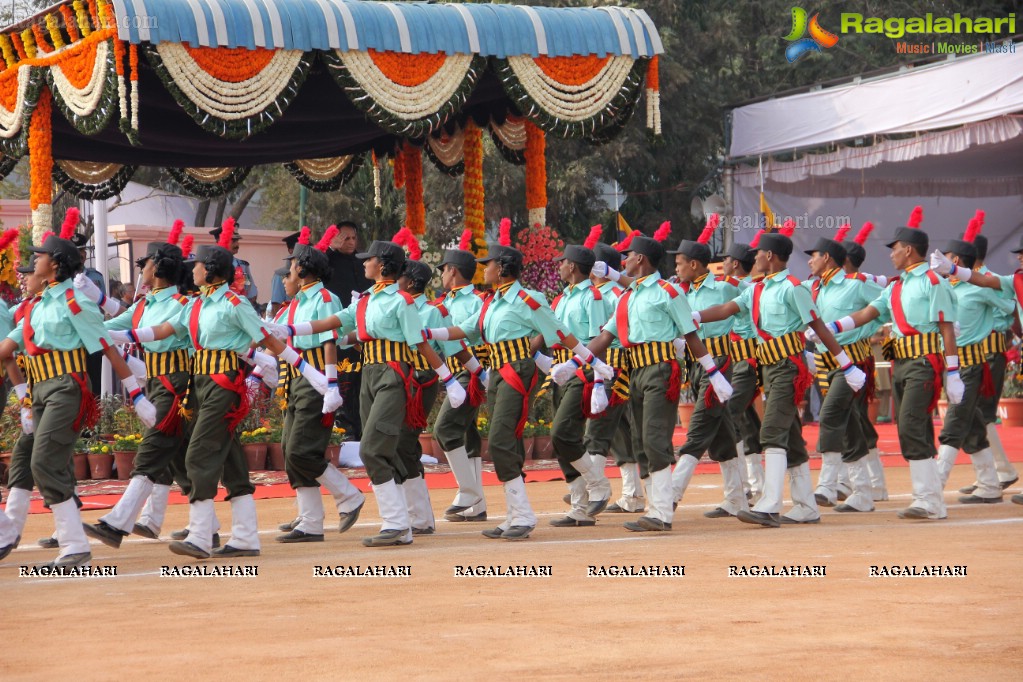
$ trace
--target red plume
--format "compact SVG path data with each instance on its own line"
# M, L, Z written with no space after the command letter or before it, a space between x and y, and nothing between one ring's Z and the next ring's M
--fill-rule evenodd
M235 219L229 216L228 218L224 220L220 237L218 241L218 246L228 250L230 250L235 231Z
M980 227L978 229L982 228L985 221L986 214L985 211L978 209L975 213L975 217L979 222Z
M472 230L467 228L463 232L460 238L458 249L464 251L471 251L472 237Z
M418 240L413 233L409 230L406 236L404 245L409 249L409 259L419 261L422 255L422 250Z
M50 230L47 230L42 234L41 239L41 243L40 245L46 241L50 236L55 236L54 232Z
M499 230L499 245L510 247L511 245L511 219L506 217L501 219Z
M391 240L392 242L401 246L405 246L407 244L407 240L411 232L407 226L402 226L400 230L393 236Z
M963 238L964 241L971 243L975 242L975 237L981 232L982 222L975 217L970 219L969 223Z
M19 232L18 228L11 228L4 231L0 237L0 251L7 249L11 244L17 240L19 236Z
M854 238L854 242L862 246L863 246L865 242L874 228L874 223L867 221L863 225Z
M181 247L184 258L188 258L191 254L192 249L194 241L194 236L190 234L189 235L185 235L182 241Z
M761 236L768 231L765 229L760 229L754 236L749 245L749 247L754 249L758 247Z
M74 235L80 218L80 213L78 208L72 206L67 210L64 221L61 228L60 234L60 238L69 239Z
M718 226L720 222L720 216L716 213L712 213L708 218L707 222L702 232L699 236L697 242L701 244L709 244L715 230Z
M791 238L796 228L796 222L790 218L785 221L779 231L779 233L783 236Z
M173 245L177 245L181 237L184 226L184 220L178 219L173 222L172 228L167 240L167 243Z
M840 242L844 240L851 229L851 225L848 223L844 223L838 230L833 238L835 242Z
M912 211L907 221L907 227L914 229L918 229L922 223L923 217L923 208L917 204Z
M586 248L591 249L599 242L603 229L601 224L598 224L591 227L588 235L583 245Z
M311 229L307 226L303 226L300 231L300 234L297 242L298 244L309 245L311 238Z
M620 252L624 252L628 250L634 237L642 234L640 230L635 229L630 232L628 236L614 247Z
M316 249L325 253L334 237L340 232L336 225L330 225L320 240L315 246Z
M671 226L670 221L664 221L655 232L653 236L653 239L658 242L663 242L667 239L671 232Z

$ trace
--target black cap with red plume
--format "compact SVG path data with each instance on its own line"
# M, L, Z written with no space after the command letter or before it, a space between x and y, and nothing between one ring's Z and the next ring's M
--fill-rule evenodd
M83 264L79 248L70 240L74 235L79 219L79 210L75 207L70 207L67 212L61 230L60 236L50 233L44 236L44 240L41 246L31 246L30 251L37 253L43 253L47 254L64 266L67 271L72 274L77 273Z
M476 271L476 263L475 256L472 250L472 241L473 235L471 229L467 228L462 232L457 249L444 249L442 260L437 267L441 272L447 264L457 269L465 280L472 280Z

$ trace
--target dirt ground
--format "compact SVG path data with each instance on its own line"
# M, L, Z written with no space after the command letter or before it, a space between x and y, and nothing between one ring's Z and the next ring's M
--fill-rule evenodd
M0 564L0 598L4 623L1 680L123 680L131 676L147 679L398 679L756 679L956 679L989 680L1015 678L1023 664L1023 639L1020 635L1022 507L1010 503L963 507L949 491L949 519L938 522L903 521L894 513L909 502L908 468L887 469L892 499L870 514L839 514L826 509L821 525L767 529L701 516L719 500L719 475L697 475L669 534L629 533L620 524L636 515L602 515L596 528L557 529L547 523L563 512L563 482L533 483L527 489L541 522L531 539L517 543L485 539L478 532L499 522L505 505L499 488L488 487L493 524L438 523L438 532L404 548L366 549L359 540L379 527L372 496L357 526L344 535L328 532L325 543L284 545L273 542L277 524L293 517L293 500L275 499L257 502L264 550L260 558L201 562L258 566L258 577L159 577L161 567L197 564L167 551L167 542L128 537L119 551L93 542L93 566L117 566L117 577L79 578L19 577L19 566L50 560L55 553L33 543L53 530L50 514L31 514L22 546ZM728 577L729 565L826 565L825 577ZM868 577L871 565L936 565L966 566L966 577ZM684 577L586 577L589 566L685 565ZM552 566L552 577L454 577L458 565ZM411 577L313 577L314 566L411 566ZM171 505L164 534L187 523L187 505ZM971 482L973 470L960 464L953 472L948 491ZM450 502L452 490L437 490L431 495L438 516ZM229 504L217 503L218 517L229 527ZM88 511L85 520L97 519L103 512Z

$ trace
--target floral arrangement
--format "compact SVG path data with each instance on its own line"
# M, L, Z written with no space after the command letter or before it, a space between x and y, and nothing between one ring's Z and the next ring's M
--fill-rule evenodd
M93 441L89 444L87 452L95 454L112 454L113 449L110 443L105 441Z
M341 445L347 438L347 432L343 427L333 426L329 441L331 445Z
M302 185L313 191L320 192L329 192L336 191L353 177L363 165L366 156L364 153L335 157L301 160L283 164L285 169Z
M404 162L405 174L406 225L414 235L421 235L425 233L425 207L423 193L423 175L422 152L420 148L406 141L400 159Z
M112 449L115 451L137 451L138 447L142 440L141 434L129 434L127 435L119 435L114 438Z
M20 228L11 228L0 235L0 299L9 304L20 299L19 276L15 268L20 264L19 246Z
M526 203L529 225L546 224L546 210L547 202L546 185L547 181L546 170L546 137L544 132L531 122L526 122L525 126L526 134L526 146L525 151L526 169L525 173L526 187Z
M252 430L242 431L239 436L241 444L267 443L271 441L271 432L269 428L264 426L260 426Z
M180 168L166 167L167 173L188 192L198 197L218 197L231 191L244 181L251 171L252 167L243 167L231 168L227 167L209 168Z
M487 438L489 435L490 423L488 417L484 415L483 410L481 410L477 418L476 424L477 430L481 438Z
M557 264L553 259L563 252L564 243L557 231L550 227L537 224L532 230L528 230L519 245L524 257L524 266L520 279L526 287L542 292L549 297L558 294L562 285L559 277Z
M527 421L523 431L523 436L526 437L545 436L550 435L551 425L550 421L540 418L539 419Z
M51 228L52 220L52 170L53 166L51 113L52 109L52 99L48 89L39 93L39 100L32 114L28 143L30 159L30 204L34 243L41 243L42 234Z
M482 132L470 117L467 121L464 134L464 162L465 168L463 177L464 225L472 233L476 254L485 253L486 246L485 237L485 216L484 211L485 195L483 181L483 157Z

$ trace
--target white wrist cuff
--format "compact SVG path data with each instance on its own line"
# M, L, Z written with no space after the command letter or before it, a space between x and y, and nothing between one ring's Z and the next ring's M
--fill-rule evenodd
M953 272L953 276L961 281L968 282L973 274L972 270L961 266L956 266Z
M15 385L14 388L15 391L19 400L24 400L28 392L28 388L27 383L20 383L22 384Z
M480 367L480 363L475 357L471 357L471 358L463 364L464 368L470 372L475 373Z
M435 371L438 375L438 379L443 383L446 383L452 376L450 371L445 364L441 364Z
M307 321L303 322L295 323L293 326L295 330L295 336L307 336L313 334L312 323Z
M430 335L433 340L442 341L446 341L450 339L450 334L447 328L430 328Z
M712 372L717 369L716 363L713 357L709 353L697 359L701 365L708 373Z
M615 282L619 282L621 275L619 271L614 269L609 266L607 272L607 278Z
M692 317L693 321L697 324L701 324L702 318L700 312L696 310L692 311Z
M289 364L294 365L300 360L300 357L293 347L288 346L280 353L279 357Z
M959 355L953 355L951 356L945 356L946 368L955 370L959 369Z
M103 310L108 314L114 317L122 311L123 307L119 301L113 298L107 297L102 306Z
M845 332L856 328L856 324L851 316L847 316L842 318L836 322L840 331Z
M841 370L852 363L845 351L841 351L836 357L835 355L835 360Z
M146 327L133 330L136 338L137 338L139 343L150 342L155 340L155 331L153 327Z
M120 380L123 387L127 390L129 394L137 390L139 390L139 386L137 380L133 374L128 377Z
M594 356L581 342L571 349L575 356L587 363L591 362L590 358Z
M334 364L328 364L325 368L324 373L328 380L337 380L337 367L336 363Z

